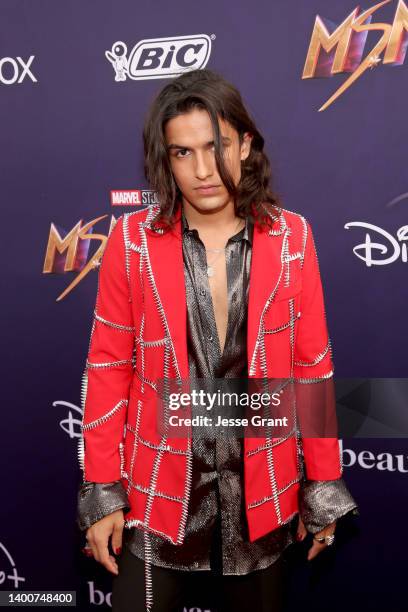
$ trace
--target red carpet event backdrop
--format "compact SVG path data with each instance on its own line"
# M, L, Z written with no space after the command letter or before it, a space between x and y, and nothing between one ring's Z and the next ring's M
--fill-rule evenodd
M77 458L81 419L80 385L89 341L97 283L98 265L110 231L119 215L158 202L143 175L141 125L155 93L184 70L207 67L223 75L238 87L265 140L274 176L274 185L285 207L306 216L313 226L325 293L327 317L337 377L406 378L408 194L407 150L408 46L408 1L398 0L357 4L355 0L295 0L216 2L101 0L42 1L2 0L0 30L0 82L2 165L4 291L4 397L2 405L2 460L3 496L0 538L0 581L2 590L75 590L80 609L111 608L111 574L81 553L84 539L76 525L76 494L81 475ZM406 522L408 462L406 438L358 438L341 439L345 479L360 507L360 518L339 532L335 553L312 564L297 560L291 580L289 609L334 609L405 610L403 572L406 565ZM193 601L186 601L185 610L206 611L203 593L197 591Z

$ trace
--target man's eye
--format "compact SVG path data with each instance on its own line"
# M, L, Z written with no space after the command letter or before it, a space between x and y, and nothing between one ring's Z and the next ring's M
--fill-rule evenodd
M182 154L189 151L187 150L189 149L179 149L176 154L176 157L185 157L186 155Z

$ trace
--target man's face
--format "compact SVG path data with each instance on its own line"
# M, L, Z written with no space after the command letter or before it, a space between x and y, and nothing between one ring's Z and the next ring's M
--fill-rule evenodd
M214 148L212 125L207 111L195 109L190 112L178 116L168 121L165 127L165 137L171 166L174 178L185 200L200 212L214 212L220 210L230 203L231 197L221 180L216 166ZM224 152L224 162L234 181L237 186L241 176L241 161L247 158L250 152L251 135L245 132L243 141L240 145L237 131L227 122L219 118L220 133L223 140Z

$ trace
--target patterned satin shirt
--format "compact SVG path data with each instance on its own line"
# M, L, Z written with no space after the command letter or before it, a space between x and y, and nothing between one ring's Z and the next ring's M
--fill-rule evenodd
M229 437L211 439L193 436L192 444L193 456L192 484L184 543L180 546L174 545L155 534L149 534L151 545L151 564L181 570L205 570L216 568L224 574L238 575L265 568L275 561L294 540L294 528L295 519L253 542L249 541L245 511L243 473L243 438ZM206 250L196 229L190 229L183 212L182 217L184 270L187 304L189 379L247 378L247 312L253 232L253 225L247 218L244 228L228 239L225 250L228 297L228 316L225 346L221 353L207 271ZM306 527L314 533L357 506L341 478L336 481L306 481L302 483L300 501ZM78 525L84 530L97 520L116 509L129 507L126 502L126 494L120 481L102 484L88 482L81 485L78 509ZM139 559L144 559L144 538L142 529L133 528L124 531L124 543Z

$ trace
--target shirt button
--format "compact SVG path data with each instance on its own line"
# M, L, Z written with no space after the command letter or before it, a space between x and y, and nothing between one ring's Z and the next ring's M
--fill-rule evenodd
M200 294L204 296L206 293L205 289L201 288L200 290Z
M211 334L208 338L211 343L213 341L213 337Z

